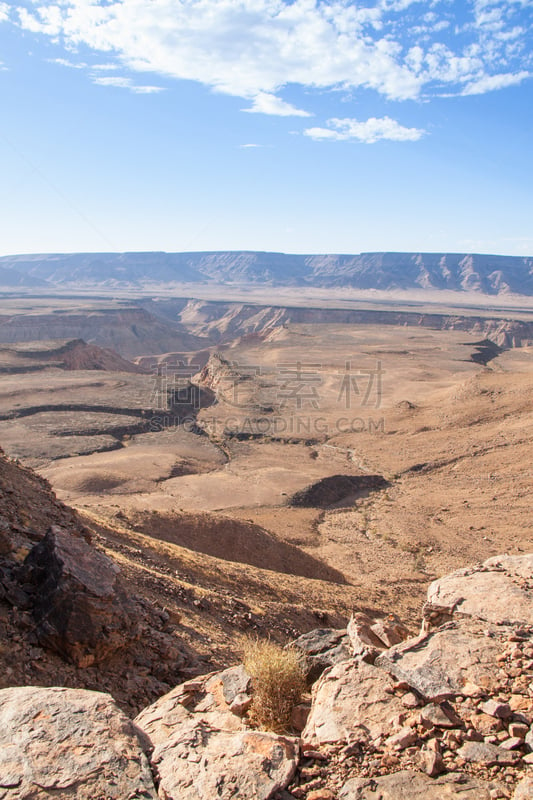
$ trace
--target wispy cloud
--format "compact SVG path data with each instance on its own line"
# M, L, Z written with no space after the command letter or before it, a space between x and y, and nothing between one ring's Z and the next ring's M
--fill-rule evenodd
M92 77L93 83L103 86L108 86L118 88L124 88L136 94L149 94L164 91L163 87L148 85L137 85L129 77L111 76L98 77L94 76Z
M240 145L240 148L245 149L250 149L259 148L263 147L263 145L256 143L246 143Z
M83 62L74 62L68 59L58 57L53 59L47 59L48 62L73 69L85 69L89 66Z
M477 95L519 84L532 75L526 71L522 71L518 73L504 73L490 76L484 75L478 79L474 80L465 87L462 94L466 96L471 95Z
M402 141L417 141L426 133L423 129L409 128L388 117L378 118L372 117L365 121L359 121L355 119L329 119L327 128L317 127L306 129L304 134L316 140L353 141L372 144L380 140Z
M0 2L0 22L5 21L8 19L9 15L9 7L6 3L2 2Z

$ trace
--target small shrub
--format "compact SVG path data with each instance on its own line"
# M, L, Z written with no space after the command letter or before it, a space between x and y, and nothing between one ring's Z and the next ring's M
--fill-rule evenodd
M305 675L301 656L296 650L283 648L269 640L265 641L249 638L244 647L244 666L252 678L253 690L253 698L249 716L258 726L276 732L285 732L289 729L292 709L300 700L306 688Z

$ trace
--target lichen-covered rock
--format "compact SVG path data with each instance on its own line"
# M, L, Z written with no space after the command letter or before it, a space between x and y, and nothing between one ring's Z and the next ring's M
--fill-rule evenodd
M105 658L128 643L137 636L136 609L120 585L118 565L79 537L74 536L54 525L42 541L35 545L25 560L23 571L23 579L31 594L37 636L41 644L52 649L83 668Z
M247 730L232 733L213 729L207 723L190 720L186 725L180 726L170 738L162 742L155 748L152 758L152 764L159 777L159 796L165 800L241 800L266 800L289 783L297 767L299 754L297 740L269 733Z
M503 647L503 633L495 626L490 627L475 619L458 618L424 636L411 639L380 654L375 663L392 674L400 681L404 681L429 701L459 695L467 683L489 687L495 680L494 664Z
M297 767L299 751L296 739L248 729L234 707L236 699L245 697L250 684L250 678L242 665L219 672L193 679L177 687L140 713L134 721L154 747L152 765L160 780L159 793L164 800L234 800L266 800L290 781Z
M392 682L387 672L362 661L347 661L326 670L315 686L312 709L302 736L303 741L316 744L331 742L352 741L357 739L365 741L390 731L390 717L406 711L401 701L391 693Z
M428 590L428 601L433 604L453 607L456 612L497 624L506 623L533 624L533 596L527 583L533 574L533 554L523 556L496 556L476 567L458 570L432 583Z
M124 800L129 797L138 800L156 800L157 796L147 758L143 750L142 739L134 724L120 711L109 695L91 691L61 688L19 687L0 690L0 800L43 800L47 798L86 800Z

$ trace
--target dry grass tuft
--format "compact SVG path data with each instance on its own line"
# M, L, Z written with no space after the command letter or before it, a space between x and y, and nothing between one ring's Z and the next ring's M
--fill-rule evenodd
M253 679L253 696L250 717L260 727L276 732L287 732L290 728L291 713L293 708L300 700L306 688L305 675L301 657L297 651L290 649L286 650L274 642L251 638L246 641L244 649L244 666Z

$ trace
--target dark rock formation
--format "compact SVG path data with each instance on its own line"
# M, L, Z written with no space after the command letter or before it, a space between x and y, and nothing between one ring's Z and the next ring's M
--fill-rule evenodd
M86 543L83 539L74 537L54 525L42 541L33 548L25 561L20 578L32 598L32 611L37 627L36 632L40 643L53 649L79 666L84 667L102 660L138 636L135 606L122 589L118 576L119 569L109 558Z

